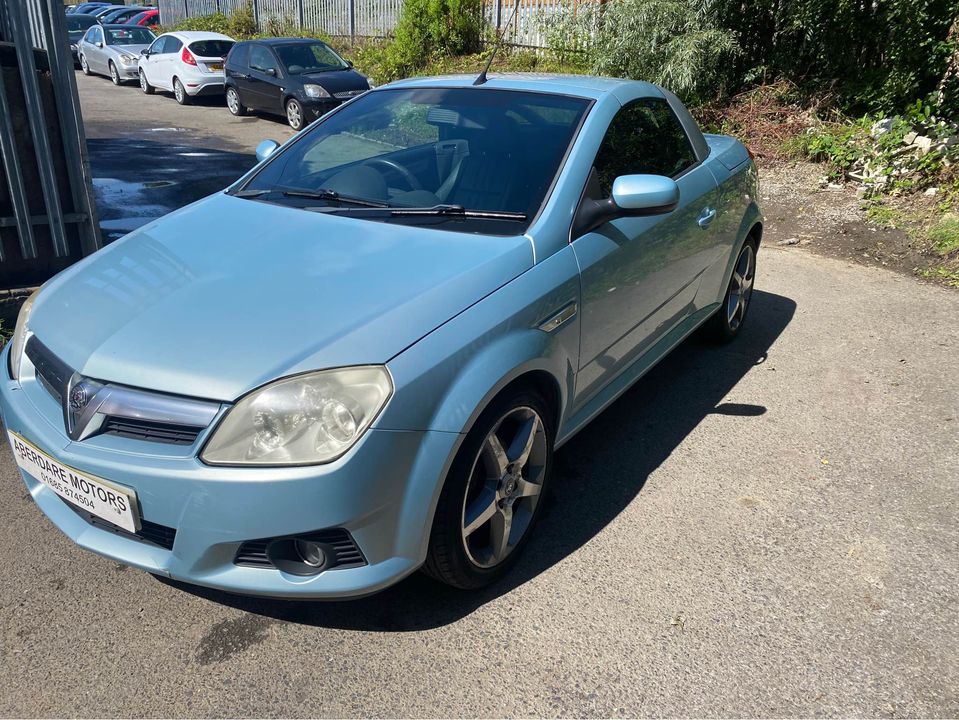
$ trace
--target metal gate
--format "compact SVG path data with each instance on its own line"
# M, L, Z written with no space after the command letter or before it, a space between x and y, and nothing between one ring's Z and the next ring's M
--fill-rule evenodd
M93 199L92 183L62 0L0 0L0 156L4 165L0 181L0 290L38 285L58 271L102 246Z

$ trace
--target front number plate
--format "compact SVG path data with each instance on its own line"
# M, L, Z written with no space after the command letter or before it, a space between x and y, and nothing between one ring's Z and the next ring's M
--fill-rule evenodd
M139 516L136 496L134 492L79 472L59 462L16 433L8 431L9 440L17 463L20 468L63 498L90 513L133 533L139 530Z

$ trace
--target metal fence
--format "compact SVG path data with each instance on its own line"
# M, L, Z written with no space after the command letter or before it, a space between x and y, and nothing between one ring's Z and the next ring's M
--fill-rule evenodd
M14 288L39 283L101 245L93 200L92 185L72 61L66 31L62 0L0 0L0 157L4 166L0 181L0 288Z
M331 36L357 38L387 36L395 29L402 11L403 0L158 0L161 23L168 26L190 17L220 12L228 15L236 9L250 2L259 27L263 30L270 19L310 30L325 32ZM513 44L541 48L545 42L542 31L542 18L567 6L564 0L520 0L507 40ZM504 25L512 12L513 4L512 0L485 0L484 13L490 25L497 29Z

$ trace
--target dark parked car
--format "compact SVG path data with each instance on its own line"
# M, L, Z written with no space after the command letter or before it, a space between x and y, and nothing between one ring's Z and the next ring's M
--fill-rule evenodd
M122 24L132 17L148 9L141 7L121 7L98 16L98 21L102 24Z
M115 7L117 3L107 2L103 0L99 0L96 2L85 2L76 5L66 11L67 15L74 14L92 14L93 11L98 9L110 7Z
M71 13L66 16L66 22L71 51L74 63L79 64L77 48L80 41L89 27L97 24L97 19L91 15L74 13Z
M231 49L226 61L226 98L229 109L235 115L244 115L250 109L284 115L292 128L298 130L343 102L367 91L371 86L367 78L353 69L352 63L342 58L326 44L318 40L297 38L275 38L252 41L239 42Z

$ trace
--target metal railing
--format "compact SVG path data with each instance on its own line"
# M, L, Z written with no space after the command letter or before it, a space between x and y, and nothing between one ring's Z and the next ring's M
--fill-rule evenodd
M220 12L227 15L249 3L259 27L264 30L270 19L305 29L324 32L335 37L363 38L388 36L396 27L402 12L403 0L158 0L161 24L167 27L187 18ZM541 48L545 42L542 29L542 18L550 13L561 11L566 7L566 0L521 0L507 39L510 44ZM484 0L484 14L491 26L497 30L506 22L513 4L511 0Z
M94 206L91 176L62 2L58 0L0 0L0 154L4 170L0 180L0 289L38 284L63 268L102 246Z

